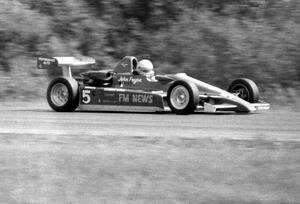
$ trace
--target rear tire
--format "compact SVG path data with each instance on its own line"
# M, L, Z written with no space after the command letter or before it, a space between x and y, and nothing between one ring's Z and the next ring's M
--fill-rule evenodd
M194 84L183 81L175 81L169 88L167 94L167 101L169 106L174 113L179 114L189 114L194 112L197 107L199 103L199 93L198 89Z
M250 103L257 103L259 99L259 91L257 85L252 80L245 78L241 78L233 81L232 82L228 88L228 92L232 93L236 95L244 100L249 102Z
M52 80L48 87L47 92L47 100L50 107L54 110L60 112L68 112L73 111L77 108L79 104L79 100L78 83L75 79L71 78L68 78L60 77L53 80Z

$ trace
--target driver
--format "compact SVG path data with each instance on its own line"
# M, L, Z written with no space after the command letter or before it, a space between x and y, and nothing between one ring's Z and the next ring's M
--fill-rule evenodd
M139 75L143 75L147 77L147 78L151 78L154 77L154 70L153 65L150 60L144 59L138 62L136 70Z

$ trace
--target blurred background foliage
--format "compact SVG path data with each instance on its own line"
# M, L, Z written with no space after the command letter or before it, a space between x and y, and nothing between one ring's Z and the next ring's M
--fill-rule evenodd
M44 96L50 76L48 72L38 71L36 67L36 56L42 55L53 56L73 56L86 55L96 58L98 62L97 69L105 69L113 67L117 61L126 55L134 55L139 59L146 58L151 59L158 73L171 73L184 72L203 81L225 88L234 79L240 77L248 77L257 82L265 99L280 105L284 104L299 105L300 88L300 0L292 0L168 0L162 1L156 0L43 0L0 0L0 100L15 99L30 100Z

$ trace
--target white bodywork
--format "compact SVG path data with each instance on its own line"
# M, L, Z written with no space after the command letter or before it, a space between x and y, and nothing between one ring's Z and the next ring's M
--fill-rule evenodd
M57 61L59 66L82 66L91 65L96 63L96 60L94 58L88 57L82 57L78 58L72 57L52 57L55 58Z
M58 64L58 66L62 67L62 72L63 76L72 78L72 74L71 67L85 66L90 65L96 64L96 60L94 58L88 57L82 57L78 58L72 57L52 57L57 60Z
M179 79L180 79L194 83L199 89L201 93L199 97L204 98L209 97L213 99L220 99L224 102L222 105L218 105L206 103L205 102L203 106L197 106L198 111L199 110L203 110L205 112L215 112L219 110L231 110L236 109L249 112L253 112L259 110L267 110L270 108L270 104L262 102L260 103L250 103L242 99L235 95L224 90L206 83L199 80L193 78L189 76L184 73L180 73L176 75Z

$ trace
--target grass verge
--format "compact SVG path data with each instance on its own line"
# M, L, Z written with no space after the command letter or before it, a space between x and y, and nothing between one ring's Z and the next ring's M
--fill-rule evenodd
M129 137L120 138L104 137L95 137L85 141L84 136L80 137L70 136L56 140L47 137L27 135L1 135L0 152L0 203L7 203L299 203L300 199L300 144L296 142L279 142L259 140L214 140L206 139Z

